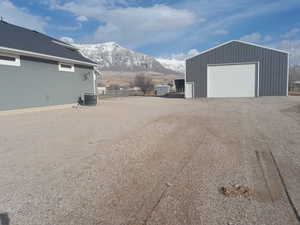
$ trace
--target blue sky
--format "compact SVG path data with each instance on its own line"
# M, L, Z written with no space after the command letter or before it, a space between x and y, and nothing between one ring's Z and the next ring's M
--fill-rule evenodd
M292 49L297 55L300 50L300 0L294 0L176 0L43 0L0 0L0 14L6 21L23 26L41 31L51 36L80 43L96 43L110 41L114 41L124 46L150 55L168 57L183 58L190 54L209 48L232 39L240 39L264 45L286 49Z

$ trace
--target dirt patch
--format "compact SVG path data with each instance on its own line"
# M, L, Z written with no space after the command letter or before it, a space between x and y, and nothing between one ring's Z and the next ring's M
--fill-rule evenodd
M297 105L293 106L284 110L283 111L283 112L294 113L300 113L300 105Z
M253 192L249 188L245 186L233 185L234 186L226 187L222 187L221 186L220 191L224 196L229 197L236 197L240 196L248 198L253 195Z
M285 109L281 110L282 113L290 117L291 118L293 118L296 122L300 123L300 116L299 118L300 110L300 105L296 105L289 107Z

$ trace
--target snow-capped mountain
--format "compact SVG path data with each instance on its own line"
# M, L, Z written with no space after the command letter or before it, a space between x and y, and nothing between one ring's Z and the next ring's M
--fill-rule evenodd
M103 71L130 71L134 72L143 71L149 71L162 73L167 74L175 74L179 72L177 72L165 67L153 57L133 51L123 47L118 44L114 42L106 42L108 43L93 44L89 44L75 45L85 57L89 58L99 64L99 69Z
M169 58L156 58L164 67L169 69L175 71L182 73L185 73L185 61L183 60L174 59L173 57L173 59Z
M178 54L174 54L168 57L163 58L163 57L157 59L163 66L172 70L179 71L177 72L185 73L186 69L185 61L188 59L197 55L201 53L196 49L191 49L186 52L183 52Z

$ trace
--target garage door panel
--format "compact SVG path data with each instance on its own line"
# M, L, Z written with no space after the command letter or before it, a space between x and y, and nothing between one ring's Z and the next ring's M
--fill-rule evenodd
M240 64L238 65L218 65L208 66L207 83L208 90L207 91L207 96L210 97L255 97L255 84L256 64Z

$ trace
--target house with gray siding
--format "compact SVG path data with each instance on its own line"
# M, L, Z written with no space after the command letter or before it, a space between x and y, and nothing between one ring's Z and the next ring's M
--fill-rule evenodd
M270 96L288 96L288 52L258 45L238 40L237 40L227 42L211 49L205 51L196 56L191 58L186 61L185 91L185 98L212 97L247 97Z
M36 31L13 25L0 20L0 110L8 110L35 107L70 104L77 103L81 96L82 100L85 94L95 94L96 92L94 67L96 63L82 56L77 49L73 46L56 39L50 37Z

